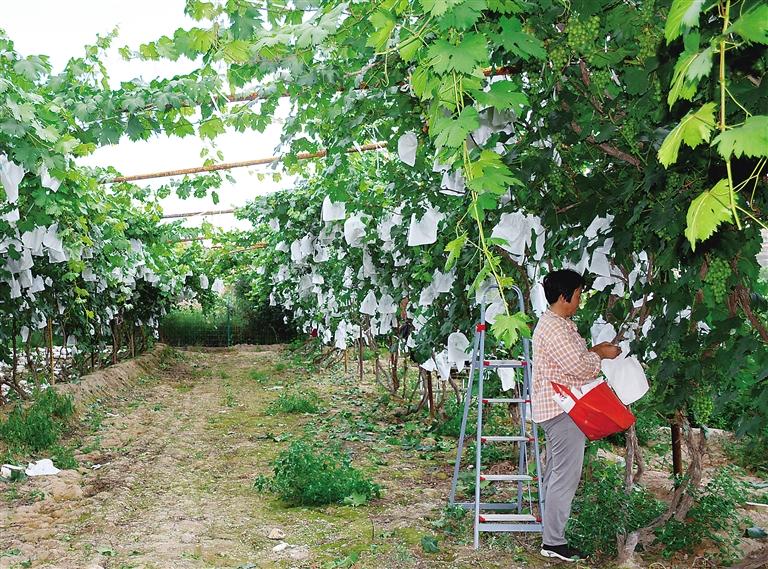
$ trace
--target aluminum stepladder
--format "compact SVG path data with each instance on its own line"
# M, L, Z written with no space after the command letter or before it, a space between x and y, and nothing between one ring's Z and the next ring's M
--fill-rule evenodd
M480 319L475 328L472 357L464 400L463 415L449 500L450 504L474 510L474 547L478 549L480 532L542 532L541 518L545 504L544 491L540 483L538 495L538 515L534 514L530 486L541 480L541 463L536 424L531 422L531 433L527 432L526 406L531 403L532 372L530 354L530 339L522 338L523 360L485 360L485 342L487 325L485 317L487 296L490 291L499 289L496 285L492 285L483 292L480 308ZM475 470L475 496L473 502L455 502L456 493L463 452L466 441L466 429L473 396L472 392L475 375L477 375L477 416ZM483 407L487 404L515 404L520 406L520 434L515 436L486 436L482 435L483 417ZM506 443L517 444L519 452L517 473L488 475L482 473L482 446L489 443ZM502 368L522 369L523 383L516 382L514 398L484 398L483 391L486 372ZM517 485L517 501L496 503L481 501L481 481L511 482ZM519 311L524 311L523 294L519 288L512 287L518 298ZM529 453L533 454L536 475L532 476L528 474ZM528 488L527 513L523 513L525 502L524 485Z

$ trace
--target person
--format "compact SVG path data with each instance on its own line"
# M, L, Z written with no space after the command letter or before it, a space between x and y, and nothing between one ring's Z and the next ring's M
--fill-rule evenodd
M620 349L615 345L605 342L588 349L585 340L579 335L576 325L571 319L578 309L585 280L581 274L571 270L558 270L548 274L542 282L549 307L537 323L532 339L533 355L532 420L543 428L546 435L546 463L541 484L544 492L542 556L567 561L576 561L586 556L568 545L565 536L565 527L571 511L571 505L581 477L586 437L570 417L553 398L552 381L574 388L580 387L596 378L601 371L601 359L613 359L619 355Z

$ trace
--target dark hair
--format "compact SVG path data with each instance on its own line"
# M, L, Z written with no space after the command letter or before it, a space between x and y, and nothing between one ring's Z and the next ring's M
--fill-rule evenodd
M572 270L567 269L550 272L543 280L543 285L547 301L551 305L558 301L561 295L564 297L567 302L570 302L575 291L580 288L584 288L586 283L585 278L580 274Z

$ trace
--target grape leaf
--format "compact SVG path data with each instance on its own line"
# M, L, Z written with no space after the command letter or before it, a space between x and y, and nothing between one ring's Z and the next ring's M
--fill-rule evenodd
M443 30L447 30L453 28L464 30L472 27L478 20L487 6L485 0L467 0L455 6L444 15L438 23L438 27Z
M445 246L444 251L449 253L445 266L445 271L449 271L456 263L467 241L468 237L467 233L464 232Z
M509 186L514 185L522 186L523 184L513 176L507 165L502 162L500 155L491 150L483 150L478 160L471 162L469 169L470 174L468 184L471 189L480 193L489 192L496 195L503 195L509 188Z
M745 120L742 125L722 132L715 138L714 143L718 143L718 150L721 156L727 160L733 155L737 157L744 155L751 157L768 156L768 115L753 115Z
M750 42L754 42L764 44L768 44L768 4L760 4L745 12L734 22L729 31L738 34L744 39Z
M688 210L686 218L687 226L685 230L685 235L691 244L691 248L695 251L696 241L704 241L710 237L721 223L728 222L733 219L730 207L730 190L728 180L723 178L710 190L706 190L693 200Z
M377 10L368 18L375 30L368 39L366 45L373 47L378 51L384 50L388 43L396 22L394 17L390 12L382 10ZM416 47L419 45L419 41L415 41Z
M699 52L699 33L691 33L686 38L686 49L677 59L673 72L673 76L667 100L670 109L678 99L691 100L696 93L696 88L699 80L710 73L712 66L712 48L706 48L703 52Z
M476 129L479 125L479 115L477 110L473 107L466 107L455 120L449 117L441 117L437 119L431 129L433 136L435 136L435 145L439 148L446 146L452 148L459 148L464 142L469 133Z
M699 15L705 0L673 0L665 25L665 37L668 44L681 35L684 26L688 29L699 26Z
M422 7L433 16L438 17L443 15L451 8L455 6L461 2L461 0L421 0Z
M222 52L226 61L230 63L244 63L249 61L250 57L250 43L245 40L233 40L222 47Z
M658 152L658 160L666 167L676 162L681 142L693 148L704 142L708 142L715 124L715 103L711 102L704 105L696 111L687 113L680 122L665 138Z
M532 57L538 59L545 59L547 55L542 42L538 39L523 30L521 21L519 19L510 17L505 17L501 19L501 33L497 35L500 43L504 48L527 61Z
M528 323L531 317L521 311L515 314L504 314L496 316L494 323L492 325L491 330L494 336L501 341L509 348L516 344L520 336L527 338L531 338L531 332Z
M199 124L199 133L200 137L212 139L216 137L216 136L225 132L225 128L223 123L219 117L213 117Z
M459 45L453 45L443 39L439 39L431 45L428 52L429 64L438 73L446 73L453 71L460 73L471 74L488 60L488 53L485 39L482 35L475 33L467 33Z
M529 105L527 96L518 90L516 85L513 81L505 80L494 82L490 87L489 91L480 91L475 94L475 98L477 102L484 106L491 106L501 110L514 109L519 111L521 107Z

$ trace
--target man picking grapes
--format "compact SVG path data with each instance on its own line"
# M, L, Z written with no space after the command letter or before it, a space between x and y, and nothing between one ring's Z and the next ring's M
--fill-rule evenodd
M583 276L569 269L551 272L544 280L543 284L549 308L540 318L533 335L533 387L532 391L533 421L541 426L546 434L546 466L541 484L545 499L543 515L543 543L540 552L544 557L575 561L586 556L568 545L565 536L565 527L570 514L572 502L581 477L586 437L569 416L553 399L554 393L551 382L556 382L575 389L593 380L601 372L601 359L613 359L619 355L620 349L615 345L605 342L588 349L571 318L579 308L581 293L585 283Z

